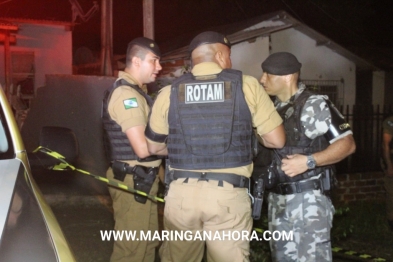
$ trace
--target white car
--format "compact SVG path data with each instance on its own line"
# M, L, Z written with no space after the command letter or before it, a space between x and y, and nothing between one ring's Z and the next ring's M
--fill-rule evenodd
M54 215L49 206L44 199L32 176L28 158L21 136L12 111L3 90L0 85L0 261L11 262L35 261L39 262L58 261L71 262L76 260Z

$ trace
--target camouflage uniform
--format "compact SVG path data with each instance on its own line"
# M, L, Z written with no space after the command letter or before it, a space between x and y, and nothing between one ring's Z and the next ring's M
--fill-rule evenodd
M330 234L334 212L334 208L329 198L322 194L320 190L315 190L289 195L281 195L270 192L268 200L269 202L268 219L270 232L277 231L293 232L293 241L279 240L271 240L270 244L273 261L332 261Z
M293 240L271 240L270 244L273 261L332 261L330 234L333 217L335 210L330 198L325 195L319 190L311 190L293 194L283 195L274 193L270 193L268 198L269 206L268 214L269 228L270 232L276 231L283 232L293 232ZM331 116L329 108L326 105L327 96L317 95L312 95L307 100L301 112L301 123L305 128L305 135L311 139L324 135L328 130L331 123ZM275 105L277 109L281 108L287 104L276 99ZM296 97L306 88L301 82L299 88L295 96ZM319 175L302 181L300 183L313 179L318 179ZM349 131L342 135L353 134ZM331 143L335 141L328 141Z

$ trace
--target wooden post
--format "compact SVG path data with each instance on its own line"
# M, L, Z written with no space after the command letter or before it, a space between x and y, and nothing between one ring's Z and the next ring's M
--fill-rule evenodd
M151 39L154 39L154 0L143 0L143 23L144 29L143 27L144 36Z
M113 26L112 12L113 0L102 0L101 9L101 75L112 76L113 74L112 64L113 52L113 33L112 24Z
M10 97L11 83L12 82L11 77L11 60L10 41L10 32L7 30L5 30L4 48L5 64L5 84L4 91L8 99Z

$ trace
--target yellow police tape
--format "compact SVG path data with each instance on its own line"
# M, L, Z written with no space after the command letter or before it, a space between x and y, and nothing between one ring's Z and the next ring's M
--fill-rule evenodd
M150 199L155 200L161 202L165 202L165 200L161 198L147 194L145 192L134 189L122 183L103 177L92 174L91 173L84 170L79 169L71 165L67 162L65 161L65 157L58 153L47 148L40 146L38 148L33 151L33 153L40 152L44 153L60 161L60 163L52 167L52 170L61 171L66 170L70 170L80 172L80 173L94 177L96 179L106 183L112 186L122 189L126 191L144 196Z
M145 192L133 189L124 184L118 182L110 179L92 174L89 172L76 168L65 161L65 157L60 154L45 147L40 146L32 152L34 153L39 152L44 153L60 161L60 163L52 167L52 170L61 171L68 170L77 171L84 174L91 176L114 187L120 188L129 192L141 195L153 200L165 203L164 199L147 194ZM355 251L348 250L338 247L332 247L332 253L342 254L359 258L363 259L367 259L367 261L384 262L393 262L382 258L376 257L366 254L362 254ZM262 235L265 230L258 228L253 228L253 230Z

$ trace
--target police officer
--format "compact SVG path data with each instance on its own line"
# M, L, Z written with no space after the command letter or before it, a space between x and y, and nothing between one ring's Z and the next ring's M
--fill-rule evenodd
M349 126L341 115L326 96L313 94L307 90L304 84L298 82L301 64L293 54L285 52L278 52L270 55L262 64L263 73L261 83L268 94L275 97L275 107L283 119L286 135L286 144L282 149L274 150L274 169L278 179L278 183L272 190L268 197L269 206L268 211L269 228L271 232L278 230L288 232L292 231L294 236L293 240L271 240L270 244L273 261L332 261L330 234L334 212L334 208L328 195L334 179L334 169L332 165L340 161L355 151L355 143Z
M231 44L225 36L217 32L207 31L196 36L189 45L193 65L192 73L183 75L169 86L163 88L157 97L145 133L148 140L149 151L158 154L168 154L170 172L165 174L165 180L170 186L167 194L164 215L164 228L171 231L192 232L195 237L197 233L220 234L216 239L208 238L192 241L165 241L160 249L161 261L201 261L206 243L208 261L248 261L249 253L249 242L246 238L238 239L235 234L250 233L252 224L250 199L248 195L249 179L253 168L252 142L254 127L266 147L280 148L285 144L285 138L282 122L269 97L254 77L244 75L239 71L231 69Z
M141 36L131 41L128 45L126 57L126 69L119 72L119 76L112 87L107 90L103 102L103 113L102 118L103 122L106 153L111 163L106 175L110 179L114 179L131 187L153 195L157 193L158 188L157 167L162 163L158 158L150 155L144 133L152 103L151 99L147 94L147 89L145 84L155 81L157 75L162 68L159 62L161 54L158 45L152 40ZM130 193L110 187L109 189L113 202L115 230L120 231L124 230L128 232L134 230L138 235L140 231L151 231L158 230L158 217L156 204L142 196ZM119 261L128 262L155 261L155 248L159 245L158 241L132 241L124 239L124 241L115 240L111 261Z
M392 141L393 133L393 115L384 120L383 125L382 149L383 150L382 155L384 161L382 167L384 171L385 175L384 180L384 184L386 192L386 209L388 222L390 227L391 231L393 231L393 166L392 162L393 156L393 139Z

